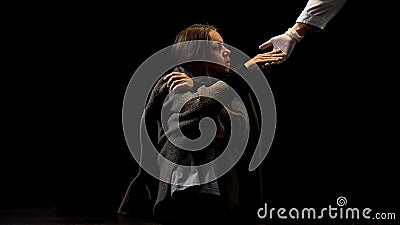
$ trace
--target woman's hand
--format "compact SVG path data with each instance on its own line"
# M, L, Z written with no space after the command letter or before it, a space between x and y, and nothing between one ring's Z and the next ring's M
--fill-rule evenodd
M186 91L192 89L194 85L193 79L190 78L187 74L179 72L172 72L164 76L163 80L167 82L167 88L168 86L170 92L174 92L173 93Z
M255 66L257 65L261 67L262 67L265 65L275 63L283 60L286 54L279 49L277 49L269 52L259 54L254 57L250 60L245 63L245 67L251 70L256 68Z

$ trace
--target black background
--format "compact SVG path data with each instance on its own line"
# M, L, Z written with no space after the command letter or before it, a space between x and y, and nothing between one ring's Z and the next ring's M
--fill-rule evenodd
M213 24L219 28L226 42L251 56L259 53L258 45L275 35L285 32L293 24L307 1L266 1L262 3L222 4L213 2L173 3L161 3L150 2L143 5L119 6L103 5L24 5L10 6L11 13L6 19L5 45L8 57L4 60L3 103L2 174L0 198L0 209L51 208L64 215L114 214L130 181L135 174L137 166L126 145L122 128L122 107L125 90L135 69L148 57L173 43L176 33L185 27L197 22ZM372 10L379 11L371 5L360 6L350 0L327 26L325 31L303 39L296 47L290 58L283 64L274 66L265 72L273 92L277 111L277 126L273 144L264 163L268 206L274 207L325 207L335 205L338 196L346 196L349 207L367 207L391 212L399 209L398 192L398 124L397 120L398 88L395 81L396 67L385 44L393 39L383 39L376 29L383 30L374 20L366 20Z

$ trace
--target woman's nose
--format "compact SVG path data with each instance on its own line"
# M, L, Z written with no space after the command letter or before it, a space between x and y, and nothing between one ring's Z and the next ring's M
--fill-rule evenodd
M231 51L229 49L225 49L224 53L223 51L223 56L226 57L230 55Z

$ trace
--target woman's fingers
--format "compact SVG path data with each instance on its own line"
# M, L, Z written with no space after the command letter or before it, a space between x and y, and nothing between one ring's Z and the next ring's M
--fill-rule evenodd
M184 80L189 79L191 78L187 75L183 73L178 72L174 72L169 74L165 76L163 76L165 77L162 79L167 81L167 87L170 87L173 81L174 82L176 80Z
M177 85L182 84L187 84L186 80L180 79L181 80L176 80L172 81L170 85L169 86L167 85L169 87L169 91L172 91Z
M179 72L171 72L163 77L163 80L166 81L167 87L168 87L170 92L175 92L192 88L193 86L193 82L192 78L187 75L187 74Z
M181 75L185 73L177 72L172 72L168 74L163 77L163 80L167 80L171 78L172 76Z
M263 57L283 57L287 54L283 53L269 53L271 52L267 53L260 54L262 58Z
M174 82L179 81L184 81L188 79L190 79L186 76L182 75L178 75L176 76L172 76L167 82L167 87L170 87Z

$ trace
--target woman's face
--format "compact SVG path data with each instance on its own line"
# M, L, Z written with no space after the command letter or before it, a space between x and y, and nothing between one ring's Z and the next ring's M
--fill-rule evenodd
M225 44L221 36L217 31L213 30L209 32L211 39L212 42L211 53L210 57L212 61L217 63L219 64L213 64L212 68L218 71L229 72L230 62L231 61L230 56L231 51L230 50L226 48Z

